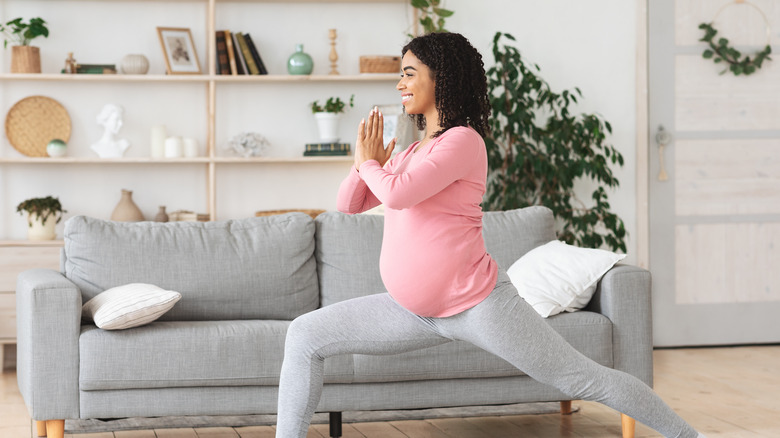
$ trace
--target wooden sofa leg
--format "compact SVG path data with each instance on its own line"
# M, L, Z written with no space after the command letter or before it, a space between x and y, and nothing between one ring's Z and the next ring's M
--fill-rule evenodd
M635 420L631 417L621 413L622 430L622 434L623 438L634 438L635 434Z
M572 409L571 407L572 401L568 400L570 401L561 401L560 404L560 410L562 415L571 415L572 413Z
M338 438L342 436L342 412L329 412L329 429L331 438Z
M64 419L62 420L46 420L46 436L49 438L64 438L64 427L65 423Z
M47 437L46 421L36 421L37 437Z

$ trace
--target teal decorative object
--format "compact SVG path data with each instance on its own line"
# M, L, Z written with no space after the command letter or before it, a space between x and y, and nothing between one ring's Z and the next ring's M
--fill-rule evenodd
M65 155L67 150L67 144L63 140L59 139L52 139L47 145L47 152L50 157L61 157Z
M303 51L303 44L297 44L295 53L294 53L289 57L287 66L289 74L294 75L308 75L312 73L313 67L313 61L311 57Z

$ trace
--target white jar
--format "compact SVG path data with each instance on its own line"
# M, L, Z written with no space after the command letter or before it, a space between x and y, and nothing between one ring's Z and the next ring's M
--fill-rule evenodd
M189 158L199 157L199 148L197 140L193 138L183 138L183 153L184 157Z
M175 137L170 137L165 140L165 158L179 158L183 156L183 142L181 137L173 136Z

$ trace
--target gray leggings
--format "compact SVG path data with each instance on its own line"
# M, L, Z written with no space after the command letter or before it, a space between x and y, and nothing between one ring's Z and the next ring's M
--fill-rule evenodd
M544 321L518 294L505 273L501 272L496 287L484 301L472 308L451 317L441 318L420 317L401 307L387 294L371 295L334 304L300 316L291 323L287 334L278 401L277 438L305 438L312 416L322 393L324 359L331 356L351 353L382 355L402 353L434 346L454 340L465 340L506 360L536 380L555 387L572 398L600 402L653 428L666 437L696 438L698 433L660 399L646 384L629 374L599 365L578 352Z

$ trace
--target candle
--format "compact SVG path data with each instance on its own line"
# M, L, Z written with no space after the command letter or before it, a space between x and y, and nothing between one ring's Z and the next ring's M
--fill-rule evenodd
M193 138L183 138L183 153L184 157L191 158L199 156L199 149L197 140Z
M164 145L164 154L165 158L178 158L182 157L183 153L183 143L181 137L172 136L166 139Z
M150 154L152 158L163 158L165 155L165 143L167 136L166 129L165 125L156 125L151 128L151 141Z

